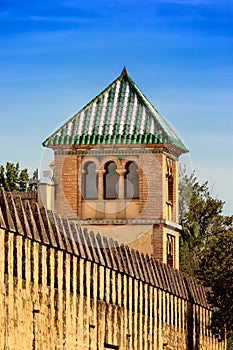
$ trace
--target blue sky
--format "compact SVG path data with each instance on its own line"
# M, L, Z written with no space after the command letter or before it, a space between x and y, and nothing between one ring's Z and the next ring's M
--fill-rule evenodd
M0 165L7 161L20 162L21 166L32 170L41 167L41 159L46 158L41 144L53 131L72 115L80 109L118 76L125 64L131 77L158 110L175 128L190 150L189 157L184 158L197 173L200 182L207 180L215 196L226 201L225 212L233 215L233 137L233 0L109 0L89 1L59 0L23 1L0 0L0 119L1 123L0 132L1 143L0 152Z

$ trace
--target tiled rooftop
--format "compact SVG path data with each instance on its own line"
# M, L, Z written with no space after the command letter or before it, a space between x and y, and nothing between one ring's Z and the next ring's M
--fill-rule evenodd
M168 124L144 95L129 76L125 68L124 68L120 76L114 81L103 91L47 139L42 145L49 147L64 145L87 145L110 144L170 144L180 149L181 152L188 152L187 148Z

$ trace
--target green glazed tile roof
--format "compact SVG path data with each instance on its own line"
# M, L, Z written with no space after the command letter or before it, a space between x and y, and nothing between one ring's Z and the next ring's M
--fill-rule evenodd
M183 152L187 152L188 150L177 135L135 84L129 76L125 68L124 68L120 76L81 110L70 119L44 142L43 145L49 147L64 145L86 145L109 144L133 144L137 143L144 144L170 144L177 147Z

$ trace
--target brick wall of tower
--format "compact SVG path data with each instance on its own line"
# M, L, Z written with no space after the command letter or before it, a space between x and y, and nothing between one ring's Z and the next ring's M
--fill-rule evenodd
M66 155L55 153L55 165L54 169L55 181L55 209L58 214L64 217L72 218L113 219L138 219L161 220L170 220L177 224L178 218L178 162L171 158L172 162L173 186L173 199L170 207L171 213L168 218L167 187L167 155L163 153L142 152L137 157L127 156L118 157L109 155L103 156L99 159L92 155L90 157L91 161L96 161L96 166L97 170L104 171L104 167L105 161L112 161L116 162L118 170L124 171L124 167L128 160L135 160L138 166L139 178L140 200L136 201L128 201L125 209L121 210L122 206L124 207L124 200L110 201L101 200L87 201L83 201L82 190L82 181L83 177L82 162L89 159L88 153L82 160L81 155L73 154L66 154ZM171 228L167 229L166 225L161 223L153 227L153 233L151 237L151 247L147 252L153 252L158 260L165 262L167 261L166 249L167 235L171 233ZM178 255L179 253L179 232L174 228L173 233L175 237L175 248L176 252L174 260L174 266L178 269L179 263ZM137 241L134 241L135 247L139 247ZM113 210L108 213L106 208ZM114 213L115 208L119 210ZM98 227L95 231L98 232Z
M174 238L174 247L173 266L174 268L179 269L179 231L174 229L172 229L165 225L159 224L153 226L153 232L151 238L151 242L153 254L155 258L162 262L166 264L168 263L167 258L167 235L171 234Z
M163 211L164 193L163 160L163 155L158 153L159 154L144 154L140 155L139 160L139 165L142 170L142 175L140 196L142 203L141 208L142 210L140 216L141 218L150 219L163 219L164 215Z
M166 261L165 251L166 245L166 240L164 234L163 225L159 225L159 224L153 226L153 232L151 238L151 242L153 249L153 255L160 261Z
M55 194L55 211L60 215L64 217L72 218L77 217L77 215L80 210L80 198L81 200L80 191L80 187L78 186L80 158L76 155L68 154L59 154L55 153L54 170Z
M139 213L136 214L135 218L152 219L161 219L166 220L166 156L160 152L156 154L141 154L138 158L140 198L139 202L140 208ZM81 156L69 154L65 155L55 153L54 179L55 181L55 208L56 212L65 217L73 217L77 216L82 218L82 173ZM177 216L177 207L176 203L177 195L177 180L175 177L175 191L172 220L176 222ZM107 156L106 159L115 161L116 157ZM116 213L116 218L119 216Z

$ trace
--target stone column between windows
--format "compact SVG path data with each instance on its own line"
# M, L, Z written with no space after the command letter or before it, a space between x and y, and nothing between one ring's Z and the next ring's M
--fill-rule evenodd
M124 175L126 172L126 170L124 169L117 169L116 171L119 176L119 181L118 196L119 199L124 199Z
M96 170L96 171L98 178L98 199L103 199L104 195L104 183L103 179L104 173L107 171L104 169L100 169L102 170Z
M81 178L81 199L85 199L85 171L83 168L80 172Z

